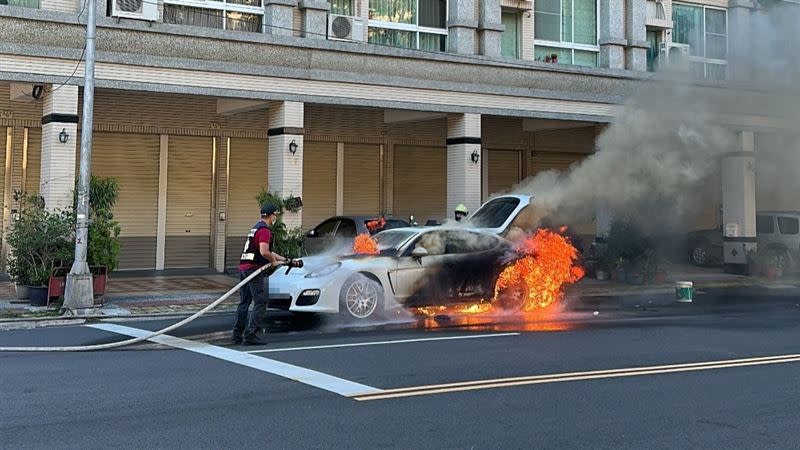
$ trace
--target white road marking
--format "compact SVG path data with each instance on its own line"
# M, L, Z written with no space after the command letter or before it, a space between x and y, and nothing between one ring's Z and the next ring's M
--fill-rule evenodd
M471 339L512 336L517 336L521 333L512 332L514 333L503 333L457 336L453 336L430 338L409 339L399 340L383 341L365 342L311 346L270 349L247 351L252 354L310 350L336 348L384 345L421 342L450 340Z
M380 393L380 389L368 386L309 369L234 350L205 343L188 340L168 335L161 335L149 339L150 341L204 355L276 375L344 396L349 397L360 395ZM88 325L88 327L133 337L148 335L150 331L115 324L101 323Z
M590 371L493 379L411 387L394 389L386 389L378 393L359 396L355 396L355 400L360 401L378 400L438 394L517 386L587 380L687 372L742 367L800 362L800 354L775 356L681 364Z

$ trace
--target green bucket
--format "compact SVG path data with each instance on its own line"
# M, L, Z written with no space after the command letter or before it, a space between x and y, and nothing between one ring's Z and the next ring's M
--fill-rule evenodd
M682 302L692 302L694 291L693 282L677 282L675 287L676 297L677 301Z

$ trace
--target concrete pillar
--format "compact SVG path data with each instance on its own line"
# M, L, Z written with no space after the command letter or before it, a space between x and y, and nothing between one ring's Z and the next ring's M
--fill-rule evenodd
M269 108L268 153L268 172L269 190L276 193L283 198L290 196L302 197L303 186L304 112L304 104L300 102L272 102ZM302 210L296 214L285 210L282 219L289 230L302 225Z
M474 54L475 48L475 36L478 22L475 18L475 0L450 0L448 4L448 51L452 53L467 54Z
M751 80L753 76L752 70L753 64L752 65L753 56L750 50L751 48L750 40L752 39L751 20L751 12L754 6L752 0L730 0L728 12L728 37L729 79L736 81L746 82Z
M616 69L625 69L625 48L629 42L625 39L625 9L622 0L600 0L600 15L599 19L600 25L599 39L600 51L598 63L600 67L604 67Z
M326 39L327 33L327 16L332 4L328 2L324 1L306 0L301 0L299 6L302 16L302 26L303 36L307 38L318 39Z
M43 102L40 179L40 193L44 199L46 207L51 210L59 208L71 207L73 203L73 192L75 184L76 170L76 151L80 144L78 137L77 128L79 119L78 112L78 86L64 85L46 95ZM65 144L60 141L62 132L68 136Z
M742 267L747 264L747 252L756 250L756 221L754 151L754 135L752 131L744 131L739 134L739 150L734 152L724 155L721 162L722 183L724 264L729 268Z
M626 0L626 35L628 43L626 49L626 67L629 70L642 71L647 71L647 51L649 47L646 37L646 25L647 5L646 0Z
M453 114L448 116L447 151L447 210L448 218L459 203L464 203L471 212L476 210L481 205L481 116L477 114ZM477 162L473 161L473 154L477 155Z
M293 10L298 4L297 0L265 0L265 6L264 21L265 33L276 35L280 35L293 36Z
M225 271L227 234L226 222L228 205L228 177L229 173L230 145L231 141L230 137L217 137L215 140L214 194L215 198L214 210L216 215L211 219L214 226L214 267L217 272L221 273Z
M479 37L479 46L482 55L493 57L501 57L501 40L502 34L505 28L502 24L502 12L499 0L478 0L480 3L480 15L478 27Z

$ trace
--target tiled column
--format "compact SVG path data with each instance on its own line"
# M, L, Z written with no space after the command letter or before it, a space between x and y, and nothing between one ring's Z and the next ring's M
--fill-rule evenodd
M599 66L617 69L625 69L625 48L628 42L625 38L625 10L622 0L600 0L600 26L599 43L600 47L599 62Z
M302 24L303 36L307 38L318 39L326 39L327 33L327 16L332 4L328 2L324 1L306 0L302 0L299 4L299 8L302 14Z
M749 81L753 78L752 67L752 60L753 56L750 50L751 46L750 41L753 37L751 26L751 12L754 3L750 0L730 0L728 12L729 30L728 34L729 44L729 79L736 81Z
M481 204L481 116L477 114L453 114L448 116L447 153L447 211L448 217L459 203L464 203L471 212L475 211ZM473 162L473 152L479 157L477 162Z
M77 127L79 118L78 113L78 86L64 85L46 95L43 102L40 179L40 192L48 209L72 207L76 172L76 150L80 143L78 139ZM60 136L68 136L65 143L60 142Z
M502 18L500 0L476 0L480 2L480 16L478 28L480 39L480 49L482 55L493 57L501 57L501 40L502 34L505 28L502 24Z
M736 151L723 156L721 167L722 171L723 234L724 260L725 265L729 267L742 266L747 264L747 251L756 249L756 220L754 154L754 134L750 130L739 133L739 144L740 148Z
M275 192L283 198L290 196L302 197L303 186L304 110L304 104L300 102L272 102L269 109L269 122L268 139L269 143L268 156L268 170L269 190ZM282 219L289 230L302 225L302 211L294 214L285 210ZM294 153L290 152L290 148L295 149Z
M626 25L627 37L626 60L626 67L629 70L642 71L647 71L647 51L649 47L646 36L646 23L647 5L646 0L626 0Z
M298 5L297 0L266 0L265 5L264 22L265 32L269 34L292 36L293 32L293 9Z
M215 225L215 233L214 266L216 271L221 273L225 271L226 248L226 221L228 197L228 180L230 149L230 137L217 137L215 143L216 147L215 152L216 157L215 176L215 210L216 216L212 221Z
M478 22L475 18L475 0L450 0L448 6L449 10L448 27L448 51L452 53L467 54L474 54L475 48L475 36Z

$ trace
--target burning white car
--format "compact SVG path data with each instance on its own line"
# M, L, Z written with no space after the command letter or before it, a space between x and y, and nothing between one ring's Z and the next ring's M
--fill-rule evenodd
M355 254L340 256L317 256L304 258L304 268L277 272L270 277L270 307L308 313L344 313L353 319L368 319L392 304L407 306L427 306L471 299L492 298L496 280L511 249L511 244L504 237L530 203L530 196L509 195L495 198L484 204L461 226L448 226L392 229L377 234L373 237L377 246L375 254Z

